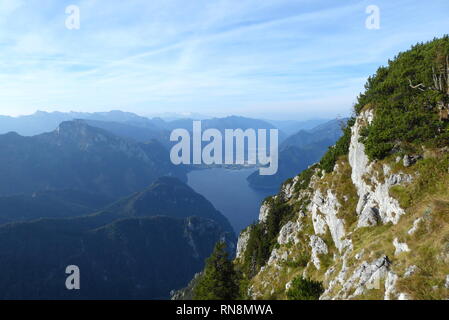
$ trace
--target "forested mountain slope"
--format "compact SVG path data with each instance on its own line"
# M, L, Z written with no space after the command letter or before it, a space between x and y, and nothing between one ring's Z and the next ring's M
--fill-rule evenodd
M17 222L0 225L0 259L3 270L3 275L0 280L0 299L157 299L168 298L171 290L185 286L191 277L202 268L206 257L210 255L215 243L224 240L232 251L235 247L235 236L229 223L205 198L195 192L182 182L174 178L163 177L144 190L127 197L94 214L82 216L56 219L40 219L24 222ZM81 290L66 290L65 283L66 275L65 268L70 265L79 266L81 278Z
M170 160L169 151L157 141L153 140L146 143L134 142L114 135L102 129L93 127L80 120L62 122L55 131L30 137L24 137L12 132L0 136L0 195L10 195L20 193L30 193L46 190L76 189L113 197L123 196L140 190L149 185L158 178L162 176L174 176L186 181L186 170L182 167L173 165Z

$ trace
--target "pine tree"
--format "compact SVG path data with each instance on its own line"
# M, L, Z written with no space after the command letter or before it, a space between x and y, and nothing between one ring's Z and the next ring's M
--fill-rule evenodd
M290 300L318 300L321 295L324 291L322 283L317 281L312 280L301 277L297 277L292 281L290 289L287 292L287 298Z
M226 250L226 244L222 242L217 243L211 256L207 259L204 271L194 289L194 299L199 300L230 300L237 299L239 295L238 275L234 268L233 264L228 257L228 254Z

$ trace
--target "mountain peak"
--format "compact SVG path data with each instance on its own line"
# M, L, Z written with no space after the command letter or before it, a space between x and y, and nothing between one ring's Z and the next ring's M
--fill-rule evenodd
M163 176L155 180L150 186L139 192L133 194L116 202L103 211L114 214L118 216L136 217L149 216L158 216L162 215L177 218L185 218L193 216L214 220L219 223L225 231L233 233L232 228L227 219L204 197L196 192L189 186L177 178L168 176Z
M58 136L67 138L78 139L93 139L97 141L105 141L107 136L111 136L113 135L101 129L88 125L84 120L80 119L74 119L76 120L62 122L58 127L55 132Z

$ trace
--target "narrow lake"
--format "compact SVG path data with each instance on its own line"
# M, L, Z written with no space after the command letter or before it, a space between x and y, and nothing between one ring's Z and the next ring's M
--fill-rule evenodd
M249 169L235 170L220 168L214 168L210 169L198 170L193 171L188 174L188 183L194 190L207 198L223 215L227 217L234 229L237 235L247 226L257 220L261 203L266 196L276 194L278 190L256 190L249 187L246 179L255 169Z

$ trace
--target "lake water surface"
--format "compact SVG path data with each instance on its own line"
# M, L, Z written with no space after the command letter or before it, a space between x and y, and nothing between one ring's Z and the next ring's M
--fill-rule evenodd
M278 190L256 190L249 187L246 178L256 169L246 169L236 170L221 168L211 168L213 169L195 170L188 174L188 183L194 190L207 198L223 215L227 217L237 234L250 224L257 220L261 203L266 196L276 194Z

